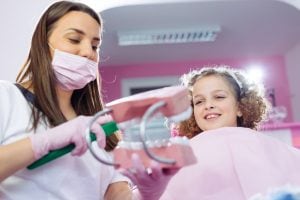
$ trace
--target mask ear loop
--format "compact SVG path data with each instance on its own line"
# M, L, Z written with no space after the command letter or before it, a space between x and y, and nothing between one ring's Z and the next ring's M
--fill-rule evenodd
M166 102L162 101L160 101L156 103L149 107L143 116L141 121L140 130L140 139L143 145L144 150L147 155L152 159L160 163L162 163L172 165L176 164L176 160L165 158L157 156L150 151L146 143L146 124L149 118L160 108L166 105Z
M49 42L48 45L54 52L55 50L55 49Z
M53 52L53 53L49 50L52 58L53 60L54 53L56 50L49 42L48 45Z

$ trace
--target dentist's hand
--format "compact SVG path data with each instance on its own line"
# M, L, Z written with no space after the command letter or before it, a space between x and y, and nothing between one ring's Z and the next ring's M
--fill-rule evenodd
M128 170L122 170L121 173L130 178L132 181L137 187L139 191L139 197L137 197L137 199L148 200L157 200L160 198L164 191L168 183L174 174L175 175L179 170L180 169L168 168L169 169L164 168L162 169L158 162L152 161L150 168L146 169L143 165L141 160L137 154L133 154L132 157L132 164L134 167Z
M62 148L72 143L76 146L71 153L73 155L82 155L87 149L87 144L85 138L85 131L90 122L93 117L87 116L79 116L71 120L53 128L49 129L44 132L35 134L30 136L31 143L35 158L38 159L49 153L50 150L54 150ZM99 147L104 148L106 143L105 134L102 128L101 128L100 124L106 123L112 120L110 116L104 116L98 118L91 127L91 131L96 135L97 141Z

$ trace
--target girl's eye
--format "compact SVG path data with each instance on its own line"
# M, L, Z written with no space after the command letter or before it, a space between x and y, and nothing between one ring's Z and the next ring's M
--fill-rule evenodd
M199 105L203 103L205 101L201 100L196 100L198 101L194 101L194 105Z
M216 96L216 99L223 99L227 97L224 96Z

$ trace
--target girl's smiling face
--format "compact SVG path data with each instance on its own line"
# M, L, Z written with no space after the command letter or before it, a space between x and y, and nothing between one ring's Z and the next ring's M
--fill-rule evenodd
M192 99L194 107L194 114L197 124L202 131L210 130L223 127L237 127L237 117L242 116L234 91L230 84L226 79L221 76L217 75L210 75L201 78L197 80L193 87Z

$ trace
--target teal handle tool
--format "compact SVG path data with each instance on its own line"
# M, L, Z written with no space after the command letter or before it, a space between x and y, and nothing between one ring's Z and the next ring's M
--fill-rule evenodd
M29 165L27 168L30 170L34 169L49 162L66 154L72 151L75 147L75 145L74 144L70 144L60 149L51 151L49 153L38 160ZM105 133L106 137L108 137L113 134L118 130L117 124L113 121L106 123L101 125ZM91 141L95 141L96 139L96 137L94 133L90 133Z

